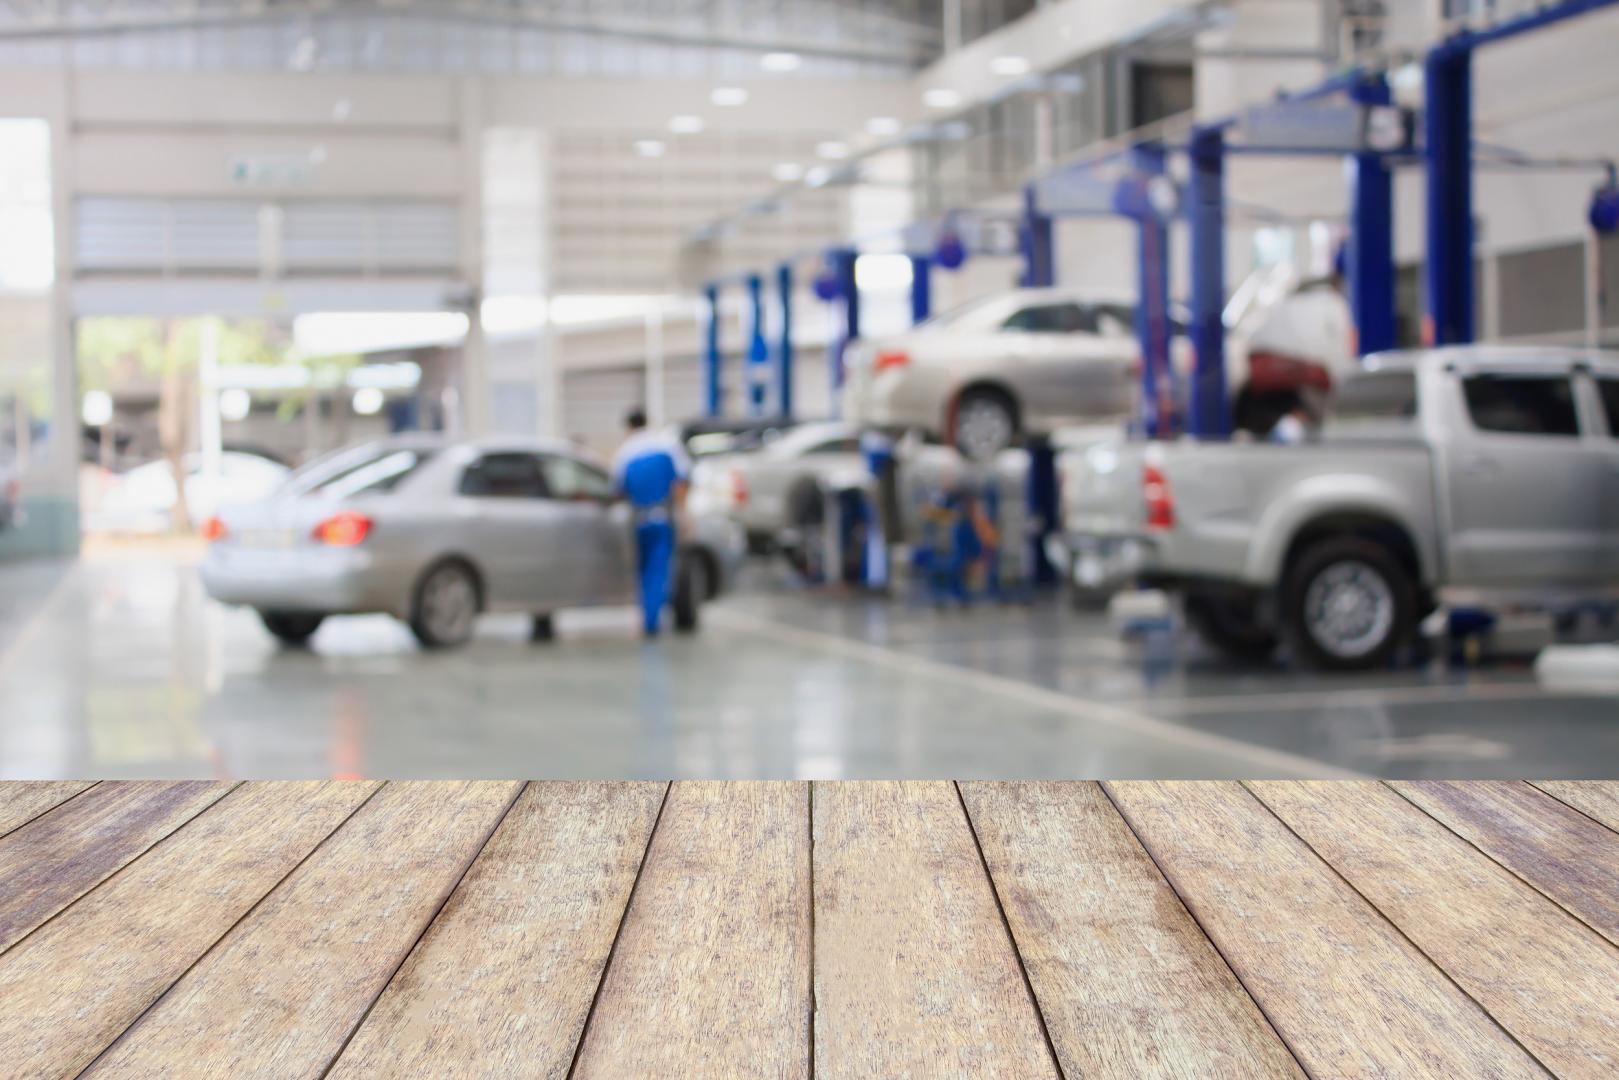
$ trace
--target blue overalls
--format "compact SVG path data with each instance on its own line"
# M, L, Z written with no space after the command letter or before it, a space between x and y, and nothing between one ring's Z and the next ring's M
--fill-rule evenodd
M637 570L644 631L650 636L658 633L662 609L667 601L676 546L676 533L671 511L675 486L681 479L679 468L672 454L665 449L650 446L622 462L620 484L634 512Z

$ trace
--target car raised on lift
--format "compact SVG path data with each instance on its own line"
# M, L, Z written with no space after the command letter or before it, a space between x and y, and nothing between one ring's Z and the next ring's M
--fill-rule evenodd
M263 502L224 509L204 526L210 546L200 571L204 587L215 600L255 608L269 631L287 644L303 644L330 615L383 612L405 620L424 647L454 646L468 641L479 612L512 611L532 614L536 638L550 636L552 613L562 609L629 604L635 596L635 565L629 507L616 496L606 467L562 442L498 439L458 442L424 434L373 442L324 457L294 474L283 489ZM695 629L699 605L724 589L746 552L741 529L722 515L691 507L689 533L682 538L674 600L677 629Z
M1134 300L1059 288L1024 288L984 298L933 318L897 336L852 343L846 352L842 415L854 423L891 430L914 429L937 435L975 461L987 461L1025 437L1130 416L1137 411L1141 363ZM1343 296L1328 285L1287 292L1253 311L1227 338L1226 386L1238 427L1262 434L1310 388L1325 391L1350 365L1350 318ZM1171 364L1183 377L1190 372L1193 355L1178 314L1169 324Z

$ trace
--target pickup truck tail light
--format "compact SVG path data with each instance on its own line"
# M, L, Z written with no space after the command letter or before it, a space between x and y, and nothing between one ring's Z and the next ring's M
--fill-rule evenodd
M902 350L888 349L878 351L875 356L873 366L874 372L879 373L886 370L907 367L911 361L910 355Z
M200 533L203 540L210 543L220 541L228 535L228 530L222 519L217 516L210 516L201 524Z
M731 501L734 508L740 508L745 506L749 499L749 490L745 474L741 470L733 469L730 473Z
M1156 530L1169 530L1175 527L1175 513L1173 496L1167 478L1159 467L1148 463L1143 468L1142 480L1146 511L1146 528Z
M365 540L374 524L370 517L354 511L344 511L333 515L317 525L313 533L314 540L329 546L344 547L357 546Z

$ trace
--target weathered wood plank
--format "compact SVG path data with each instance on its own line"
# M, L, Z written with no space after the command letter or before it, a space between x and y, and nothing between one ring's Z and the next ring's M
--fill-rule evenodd
M817 1077L950 1076L1031 1078L1058 1074L954 786L949 783L882 783L817 784L814 791L815 879L815 1055Z
M339 1059L331 1077L562 1077L567 1072L667 787L656 783L534 783L520 798Z
M1098 786L1091 783L962 783L961 790L1064 1072L1070 1076L1216 1078L1303 1077L1297 1064Z
M45 813L0 839L0 921L1 952L227 793L233 785L207 782L108 782Z
M0 957L0 1078L74 1075L142 1014L184 971L377 788L375 783L254 783L238 788Z
M1106 789L1182 898L1307 1071L1316 1076L1349 1077L1427 1076L1536 1077L1547 1075L1518 1045L1247 791L1236 783L1108 782Z
M1450 828L1614 942L1619 945L1619 835L1540 790L1520 782L1479 781L1457 782L1397 782L1392 786Z
M810 1000L810 884L807 785L776 783L676 783L671 789L579 1048L575 1076L613 1079L693 1076L804 1077L809 1076Z
M91 781L55 781L33 782L10 781L0 783L0 837L5 835L92 786Z
M1560 801L1576 809L1611 829L1619 831L1619 781L1545 781L1534 785Z
M1602 1080L1619 1072L1619 950L1382 783L1263 782L1249 785L1264 802L1548 1068L1560 1077Z
M316 1077L332 1060L502 817L520 785L502 782L405 782L386 785L205 956L86 1071L91 1076Z

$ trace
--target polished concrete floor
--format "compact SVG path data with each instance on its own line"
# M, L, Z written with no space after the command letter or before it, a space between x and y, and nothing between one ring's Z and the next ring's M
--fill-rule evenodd
M0 564L0 777L297 777L840 778L849 777L1060 778L1341 776L1578 778L1619 774L1619 693L1554 691L1537 685L1525 664L1453 672L1442 666L1345 678L1279 669L1233 669L1171 635L1125 644L1100 616L1077 614L1056 603L939 612L912 603L802 592L765 573L712 609L699 636L642 643L627 612L579 613L563 620L561 641L530 646L523 619L489 617L468 649L423 654L403 627L384 616L332 620L306 651L280 649L250 614L208 602L183 550L100 551L77 562Z

